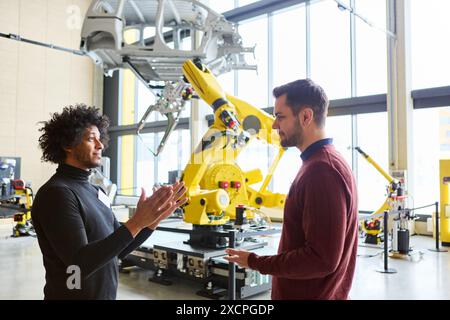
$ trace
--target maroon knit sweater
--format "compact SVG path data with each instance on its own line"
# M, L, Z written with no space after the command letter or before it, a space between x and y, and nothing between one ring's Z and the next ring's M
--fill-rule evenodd
M309 147L302 153L303 163L291 187L285 203L283 227L277 255L269 256L258 256L253 253L249 256L249 266L263 274L269 274L273 276L272 290L272 299L347 299L351 286L355 268L357 245L358 224L357 219L357 196L356 185L351 171L348 165L331 143L331 139L325 139L317 142Z

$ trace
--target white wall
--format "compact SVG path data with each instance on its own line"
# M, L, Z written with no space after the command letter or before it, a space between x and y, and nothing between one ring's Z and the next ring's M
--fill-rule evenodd
M54 172L56 166L41 162L41 152L38 147L39 129L41 125L37 122L49 119L51 113L60 111L64 106L77 103L85 103L91 106L98 93L94 95L94 66L89 58L38 46L0 38L0 156L22 157L21 178L31 182L35 192ZM78 49L83 17L91 0L0 0L0 32L18 34L26 38L70 48Z

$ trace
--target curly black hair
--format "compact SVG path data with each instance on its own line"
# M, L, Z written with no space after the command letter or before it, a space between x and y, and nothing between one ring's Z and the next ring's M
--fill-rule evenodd
M39 138L39 145L43 152L41 159L46 162L52 162L58 164L63 163L66 158L66 153L64 148L75 146L80 143L85 129L91 126L96 126L100 133L100 138L106 149L109 139L107 130L109 126L109 120L107 116L101 115L99 109L94 107L89 107L84 104L77 104L65 107L61 113L53 113L52 118L48 121L41 122L44 126L38 130L44 132Z

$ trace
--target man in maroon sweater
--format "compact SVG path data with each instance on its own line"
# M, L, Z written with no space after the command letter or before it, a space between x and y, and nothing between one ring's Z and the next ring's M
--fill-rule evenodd
M276 117L272 127L278 130L282 147L296 147L300 150L303 163L290 189L285 203L283 227L277 255L267 256L259 256L254 253L242 250L226 249L229 256L225 258L242 266L256 270L263 274L273 275L272 292L272 299L347 299L351 286L355 268L358 226L357 219L357 195L356 186L351 170L342 155L338 153L332 144L332 139L325 139L325 123L328 107L328 99L322 88L308 79L292 82L274 89L273 93L276 99L274 113Z

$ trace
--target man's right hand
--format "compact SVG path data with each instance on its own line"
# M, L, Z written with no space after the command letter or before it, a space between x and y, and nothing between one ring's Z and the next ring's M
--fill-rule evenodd
M163 186L154 191L154 193L147 199L144 188L142 190L135 214L133 216L125 225L133 236L134 238L143 228L148 227L154 229L160 221L169 215L178 207L182 205L186 202L185 192L186 190L183 183L177 182L175 185Z

